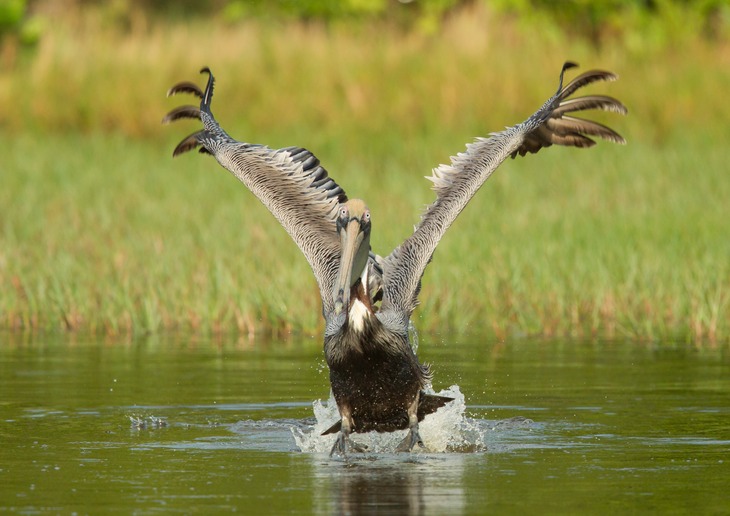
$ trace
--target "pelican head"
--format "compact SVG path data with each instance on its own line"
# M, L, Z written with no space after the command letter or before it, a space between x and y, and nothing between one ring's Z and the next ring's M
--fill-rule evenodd
M367 263L370 247L370 232L371 228L370 213L363 200L352 199L339 205L336 225L341 242L341 254L339 270L333 292L335 307L335 314L339 314L348 305L351 287L355 285L362 275Z

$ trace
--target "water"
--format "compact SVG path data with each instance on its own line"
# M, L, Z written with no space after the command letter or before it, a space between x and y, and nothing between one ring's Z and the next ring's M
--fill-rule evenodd
M661 344L516 341L501 343L475 337L454 341L421 334L419 354L434 365L434 390L447 389L464 402L424 427L424 438L432 449L410 454L394 454L389 440L355 435L357 442L366 442L373 451L344 460L328 458L329 443L313 429L335 417L327 406L328 384L320 343L314 338L285 343L152 337L130 342L2 335L0 347L0 510L22 513L155 513L233 511L256 514L299 513L466 514L536 512L551 514L648 512L730 513L730 359L727 347L711 348Z

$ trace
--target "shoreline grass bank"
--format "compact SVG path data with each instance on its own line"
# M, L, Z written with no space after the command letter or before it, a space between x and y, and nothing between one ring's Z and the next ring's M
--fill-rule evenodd
M517 335L596 337L667 341L726 342L730 341L730 190L725 145L730 137L730 107L724 94L730 87L730 51L727 44L698 42L681 49L594 48L579 42L528 34L482 10L450 21L439 37L405 35L384 27L377 34L294 24L282 32L255 24L228 26L208 21L147 28L122 35L88 25L53 28L34 55L0 76L0 100L13 107L1 121L0 261L0 327L13 330L50 329L120 334L150 331L316 333L322 329L317 288L306 263L282 229L246 189L211 159L195 156L169 158L175 143L195 127L161 127L158 120L175 103L164 98L165 89L179 79L194 79L200 65L211 65L219 80L213 110L235 137L278 147L297 144L309 147L350 195L366 198L373 213L373 249L383 255L404 239L433 195L423 177L474 138L525 118L554 90L560 65L566 59L619 72L621 81L592 89L618 97L630 107L629 118L600 117L628 138L626 148L602 144L588 151L553 149L505 163L466 209L437 250L425 278L415 326L425 332L487 332L499 338Z

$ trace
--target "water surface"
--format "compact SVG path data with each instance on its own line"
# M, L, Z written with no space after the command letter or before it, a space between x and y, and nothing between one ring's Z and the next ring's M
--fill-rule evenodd
M29 514L114 511L127 513L239 511L245 513L390 513L394 514L573 513L661 512L730 513L730 363L727 348L699 348L686 345L521 340L501 342L475 337L453 340L421 335L420 356L434 365L434 390L450 388L463 394L465 406L433 422L429 439L447 438L445 451L421 451L411 454L391 454L388 441L370 440L371 452L345 460L328 458L329 443L315 434L314 400L328 400L327 373L319 342L314 338L280 342L151 337L129 342L3 335L0 347L0 509Z

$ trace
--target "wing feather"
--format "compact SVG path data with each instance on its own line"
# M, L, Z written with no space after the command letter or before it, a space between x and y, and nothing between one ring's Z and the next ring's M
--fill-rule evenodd
M166 123L183 118L199 118L203 123L203 129L188 136L174 149L174 157L199 146L201 152L212 154L220 164L246 185L249 189L271 212L289 234L304 254L314 273L319 286L325 313L331 310L333 303L331 295L339 262L340 246L335 224L338 205L347 200L345 192L329 175L312 153L302 147L290 147L282 149L272 149L267 146L236 141L222 129L212 114L210 107L215 79L209 69L205 68L201 71L209 74L208 84L203 92L192 82L184 82L174 86L169 90L169 94L190 93L201 98L200 108L185 106L174 109L162 121Z
M589 71L580 75L563 87L563 77L566 70L577 65L566 63L561 71L559 89L544 105L524 122L468 144L465 151L451 158L451 164L438 166L428 178L432 183L437 198L425 211L414 233L383 260L383 299L380 317L402 323L407 320L416 306L422 275L443 235L476 192L507 157L536 152L553 144L576 147L590 147L596 144L589 136L594 136L618 143L625 143L624 139L613 130L595 122L563 116L567 113L589 109L600 109L624 114L628 111L618 100L604 96L590 96L577 99L567 99L574 91L597 81L613 81L618 77L610 72L598 70Z

